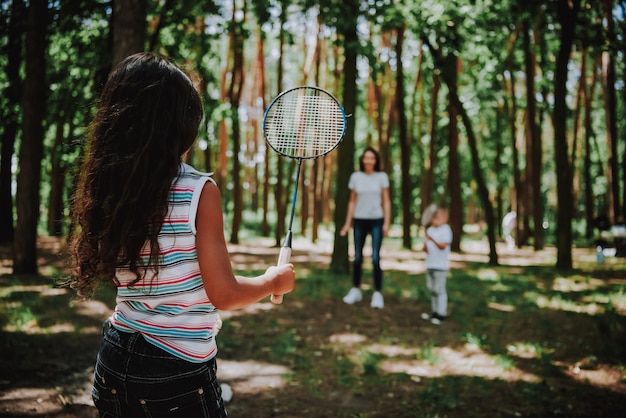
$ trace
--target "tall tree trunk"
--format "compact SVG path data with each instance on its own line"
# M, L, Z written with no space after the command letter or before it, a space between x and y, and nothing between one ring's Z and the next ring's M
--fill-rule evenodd
M46 93L47 89L45 75L46 64L45 60L47 21L47 0L32 0L28 7L28 19L26 37L26 80L24 86L22 138L19 155L19 172L17 178L17 220L14 241L14 251L13 270L14 274L37 274L37 228L39 217L41 167L43 152L44 129L43 124L46 106Z
M66 170L62 157L65 149L64 142L65 134L64 136L65 121L63 116L59 114L57 123L54 143L51 150L50 161L51 170L50 173L50 185L47 226L48 234L52 236L61 236L63 232L62 228L64 212L63 196Z
M592 111L593 99L597 82L597 71L600 66L601 54L596 54L593 61L590 85L587 91L585 91L584 110L584 124L585 128L584 145L583 182L584 182L585 198L586 237L589 239L593 237L593 223L595 207L595 200L593 192L593 183L591 171L591 159L592 149L591 145L594 140L595 136L593 128L593 122ZM582 77L586 77L586 74L582 74Z
M478 152L477 140L472 127L471 120L464 108L455 90L451 98L460 115L467 133L469 146L472 159L473 176L476 181L478 194L483 206L485 214L485 220L487 224L487 234L489 245L489 264L494 265L498 265L498 255L496 250L495 223L494 212L492 203L489 197L489 191L480 166L481 159Z
M453 98L457 93L457 83L458 59L455 55L451 54L444 58L444 64L445 68L442 69L443 77L448 88L449 94L449 99L448 110L449 116L448 139L448 168L447 189L449 193L450 220L449 221L453 234L453 238L450 247L452 251L459 252L463 226L463 219L464 207L461 190L460 166L458 150L459 141L458 124L457 116L459 111L458 107L454 103Z
M425 170L426 153L422 142L425 110L425 103L423 91L423 54L420 42L418 60L416 66L416 73L413 85L413 93L411 103L411 107L410 120L408 124L409 140L410 147L415 149L417 160L417 172L421 174L413 182L413 187L418 187L419 190L418 195L420 198L420 204L415 206L417 209L413 215L411 222L413 224L426 207L422 198L421 181L423 181L423 174Z
M229 146L229 135L226 117L222 117L219 122L218 127L218 135L219 149L217 165L215 173L216 181L219 186L222 193L225 193L226 189L224 183L227 181L229 168L230 167L228 154ZM228 78L232 69L228 64L233 60L233 53L235 46L235 34L232 28L229 32L229 45L225 60L226 64L221 74L220 87L220 96L223 103L229 101L228 94Z
M610 51L603 52L603 92L605 107L605 113L606 133L608 148L608 166L607 177L608 183L609 213L611 221L615 222L616 217L621 213L620 196L618 150L618 143L616 115L617 106L615 86L615 65L613 55ZM611 40L615 39L615 32L613 14L614 0L603 0L604 14L607 36Z
M310 217L313 211L311 207L311 192L314 188L315 179L308 177L310 169L314 166L315 161L306 161L305 159L302 163L299 179L301 192L300 195L301 200L300 223L300 230L303 235L306 233ZM318 63L320 30L319 20L313 36L311 36L313 44L307 41L303 47L306 51L306 57L302 72L302 78L301 85L305 85L309 84L309 78L313 70ZM318 85L314 83L312 85Z
M389 66L385 66L383 71L374 72L374 68L370 68L371 74L368 92L368 96L367 109L370 117L374 123L374 129L377 134L378 146L381 156L381 160L385 158L383 149L386 135L388 135L388 126L393 124L390 119L392 116L390 108L392 107L389 99L392 89L388 82L388 77L390 70ZM380 34L381 48L391 48L389 37L389 32L384 32ZM371 136L368 132L366 139L366 146L373 146ZM383 168L385 166L385 161L380 161Z
M404 99L405 94L404 79L404 74L401 56L402 58L404 34L406 26L397 28L396 52L397 61L396 78L396 105L398 116L398 126L399 140L401 155L401 188L402 210L403 238L403 247L409 249L412 247L411 235L412 215L411 207L413 202L411 178L410 173L411 163L410 165L411 149L407 132L407 120Z
M381 169L391 175L391 141L394 135L395 130L398 125L398 110L396 104L396 86L394 77L390 66L386 66L385 68L383 84L387 85L385 89L383 85L381 93L383 95L385 103L384 108L384 127L383 134L379 139L379 148L381 163ZM394 179L390 175L390 198L393 203L394 185Z
M257 90L255 96L260 102L263 111L267 107L266 97L266 85L265 62L265 36L260 25L257 32L257 54L256 59L257 61L255 75L257 78ZM262 190L262 214L261 233L264 237L269 235L269 227L268 220L270 187L269 180L270 176L269 153L269 148L266 144L264 147Z
M521 209L517 216L521 227L519 231L520 239L520 243L527 244L528 240L536 227L533 223L533 230L531 230L531 224L530 220L533 210L535 199L534 181L536 168L534 155L536 138L536 101L535 97L536 93L535 89L536 59L532 47L530 20L526 19L522 22L523 32L524 63L525 71L526 103L526 110L524 122L525 154L525 167L522 186L524 199L521 203Z
M495 196L495 230L496 236L502 236L502 225L500 221L504 216L506 214L503 202L504 191L508 189L507 182L503 178L502 173L506 173L506 166L504 162L503 154L505 146L502 136L496 134L495 137L496 144L495 163L495 171L497 180ZM503 105L498 105L496 109L496 131L497 133L506 132L506 122L507 118L506 101L505 97Z
M244 83L244 34L246 2L244 0L241 10L243 14L241 21L238 20L238 11L234 6L233 11L232 27L234 43L233 58L233 64L231 74L231 82L229 87L228 96L231 107L230 108L233 150L232 151L233 159L232 175L233 187L233 218L231 228L230 244L239 244L238 233L241 225L243 208L243 200L241 182L241 162L239 157L241 150L241 130L239 122L239 109Z
M523 209L522 196L523 196L521 175L519 165L519 153L518 138L516 126L517 113L516 88L516 77L515 79L516 70L514 65L515 61L514 53L516 50L515 46L517 42L518 37L523 25L518 24L510 39L508 44L507 65L507 69L510 76L509 85L509 114L508 118L511 141L512 158L513 188L509 210L516 213L521 213ZM523 243L520 232L520 226L521 222L519 216L516 216L514 232L516 245L520 247ZM498 222L502 219L498 217Z
M453 114L460 116L467 134L468 143L472 159L472 172L477 185L477 191L485 213L485 218L487 225L487 235L489 243L489 263L492 265L498 265L498 257L496 249L495 232L495 223L493 207L489 195L489 191L480 166L480 157L478 153L478 149L477 140L472 125L470 117L465 110L457 92L456 84L457 66L450 63L452 62L456 63L456 58L451 59L444 57L440 49L433 47L427 39L423 39L433 55L435 64L441 71L441 75L442 79L448 88L449 98L451 105L455 110Z
M324 160L319 158L314 160L311 169L311 181L313 198L312 205L312 224L311 239L313 243L317 242L319 225L322 219L322 206L328 206L323 204L323 190ZM319 33L321 30L321 16L318 14L317 28L318 32L318 39L316 43L314 85L320 85L320 70L322 62L322 55L323 51L322 46L323 40Z
M579 139L582 129L583 120L581 114L584 110L585 99L587 87L586 85L587 81L586 72L587 74L587 51L583 48L580 52L581 59L580 62L580 74L574 107L574 112L572 124L572 145L570 161L570 165L572 168L573 181L572 190L572 197L574 212L574 216L578 217L579 212L578 210L580 197L580 193L582 189L582 167L579 161L582 151L582 143Z
M326 59L327 65L331 60L335 65L327 72L333 76L328 84L333 86L330 90L336 93L336 97L342 97L345 89L343 87L343 70L346 58L344 50L346 46L342 49L341 44L347 42L342 38L343 33L334 35L334 37L329 42L331 45L332 57ZM339 173L334 169L335 163L340 164L339 153L330 153L325 160L324 169L323 190L322 194L325 202L330 201L333 193L337 193L339 183L334 182L335 178ZM331 224L335 219L337 215L337 204L335 201L335 212L331 211L331 206L327 204L323 205L323 213L322 218L324 223ZM354 139L352 142L351 156L345 158L353 168L354 160ZM346 258L347 256L347 240L345 243ZM347 128L351 127L349 119L347 123ZM347 207L347 199L346 201L344 211ZM342 143L346 143L345 136ZM353 58L350 56L351 59L356 59L356 54ZM356 85L354 89L356 96ZM347 178L345 185L347 188ZM347 169L351 172L352 168ZM353 22L349 24L357 24ZM352 138L355 136L353 132ZM339 146L340 149L344 146Z
M622 188L621 207L622 212L619 219L616 218L616 222L626 222L626 127L622 123L621 137L620 137L622 144L621 150L622 148L621 181ZM626 24L623 19L620 19L619 24L619 32L621 33L620 40L620 49L622 56L626 53L626 42L624 39L624 35L626 32ZM623 2L617 2L617 6L620 10L621 16L625 16L626 12L626 4ZM622 86L626 81L626 67L622 66ZM621 92L622 103L626 103L626 91L622 87Z
M533 109L534 117L527 119L532 122L529 127L532 138L531 154L530 159L532 162L532 172L530 178L530 184L532 199L532 209L531 213L533 222L533 246L536 251L542 250L544 246L543 225L543 195L541 192L541 182L543 170L543 154L542 137L540 127L541 125L543 112L537 108L537 104L533 93ZM535 48L541 51L546 43L542 41L540 27L540 23L536 23L535 28L533 31ZM533 75L537 73L537 59L535 54L532 54ZM537 22L542 22L542 12L540 8L538 12L539 16ZM549 61L541 60L542 64ZM544 98L548 94L544 92Z
M144 51L146 36L147 6L147 0L113 0L112 32L113 40L113 66L117 65L121 61L128 56L138 52Z
M285 198L286 193L283 176L284 168L284 158L278 156L276 159L276 183L274 187L274 192L277 215L275 233L276 246L280 246L282 240L286 233L285 222L287 210L286 209L287 204ZM279 57L277 73L277 92L283 92L283 70L285 47L285 40L286 34L284 29L287 18L287 8L289 4L289 0L280 0L281 7L279 37Z
M343 73L343 104L347 114L354 115L347 119L346 133L341 145L338 150L335 198L335 205L334 220L335 228L334 245L330 267L331 271L344 274L349 272L348 241L347 236L340 236L340 230L345 220L348 204L348 181L354 167L355 139L355 114L357 107L357 88L356 84L357 74L357 52L360 47L357 32L357 14L353 12L359 8L359 0L344 0L343 7L345 19L343 33L344 60Z
M437 163L437 140L438 100L440 88L440 77L438 72L434 72L433 77L433 83L431 88L430 97L429 135L430 139L428 146L428 155L424 162L425 168L425 174L422 176L421 191L422 211L432 202L433 198L432 194L434 187L434 168Z
M557 261L556 266L558 270L568 271L572 269L573 264L571 247L572 241L572 222L571 168L569 162L569 157L567 135L567 107L566 103L568 66L574 38L576 17L580 6L580 0L558 0L557 7L557 14L561 27L560 45L557 57L555 72L554 105L554 132L557 185Z
M7 102L2 114L3 131L0 140L0 242L12 242L14 237L14 231L12 185L12 160L15 150L15 142L19 124L18 104L22 95L23 85L19 73L22 56L22 36L25 27L26 11L23 0L14 0L11 5L8 29L8 36L6 64L7 86L4 91Z

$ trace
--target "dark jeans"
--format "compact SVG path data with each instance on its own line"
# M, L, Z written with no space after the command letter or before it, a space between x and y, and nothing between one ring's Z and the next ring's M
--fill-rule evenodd
M355 255L353 263L353 287L360 287L362 277L363 249L367 235L370 234L372 239L372 257L374 281L374 288L377 292L382 290L382 271L380 265L380 250L382 245L383 233L383 228L384 218L378 219L354 219L353 222L354 235Z
M127 333L116 330L107 321L103 328L104 337L100 347L95 370L92 396L101 418L139 418L143 417L220 418L227 416L221 394L221 389L216 378L217 365L214 359L204 363L192 363L178 358L149 343L138 333Z

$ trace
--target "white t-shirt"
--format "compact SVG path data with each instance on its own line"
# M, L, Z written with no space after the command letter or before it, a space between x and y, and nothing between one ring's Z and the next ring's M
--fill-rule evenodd
M389 181L386 172L375 172L371 174L366 174L360 170L351 174L348 186L350 190L355 191L357 196L353 217L356 219L380 219L384 217L382 202L382 193L383 189L389 188Z
M426 232L435 242L449 244L442 250L431 240L426 240L427 252L425 263L427 269L438 270L448 270L449 268L450 243L452 242L452 231L448 224L446 224L436 227L432 226L427 228Z

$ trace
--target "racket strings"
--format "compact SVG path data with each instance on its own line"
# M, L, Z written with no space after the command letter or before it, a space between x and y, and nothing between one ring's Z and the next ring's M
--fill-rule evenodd
M311 158L323 155L332 150L342 137L345 126L345 121L342 111L335 101L324 97L298 94L300 95L287 95L281 98L273 105L271 111L266 120L266 136L269 143L279 152L285 155L301 158Z

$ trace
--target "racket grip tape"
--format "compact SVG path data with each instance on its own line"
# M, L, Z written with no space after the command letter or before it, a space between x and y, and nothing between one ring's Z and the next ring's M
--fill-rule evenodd
M286 246L282 246L279 255L277 264L278 266L283 265L289 263L292 251L291 247ZM272 303L277 304L281 304L283 300L283 295L271 295L270 299Z

